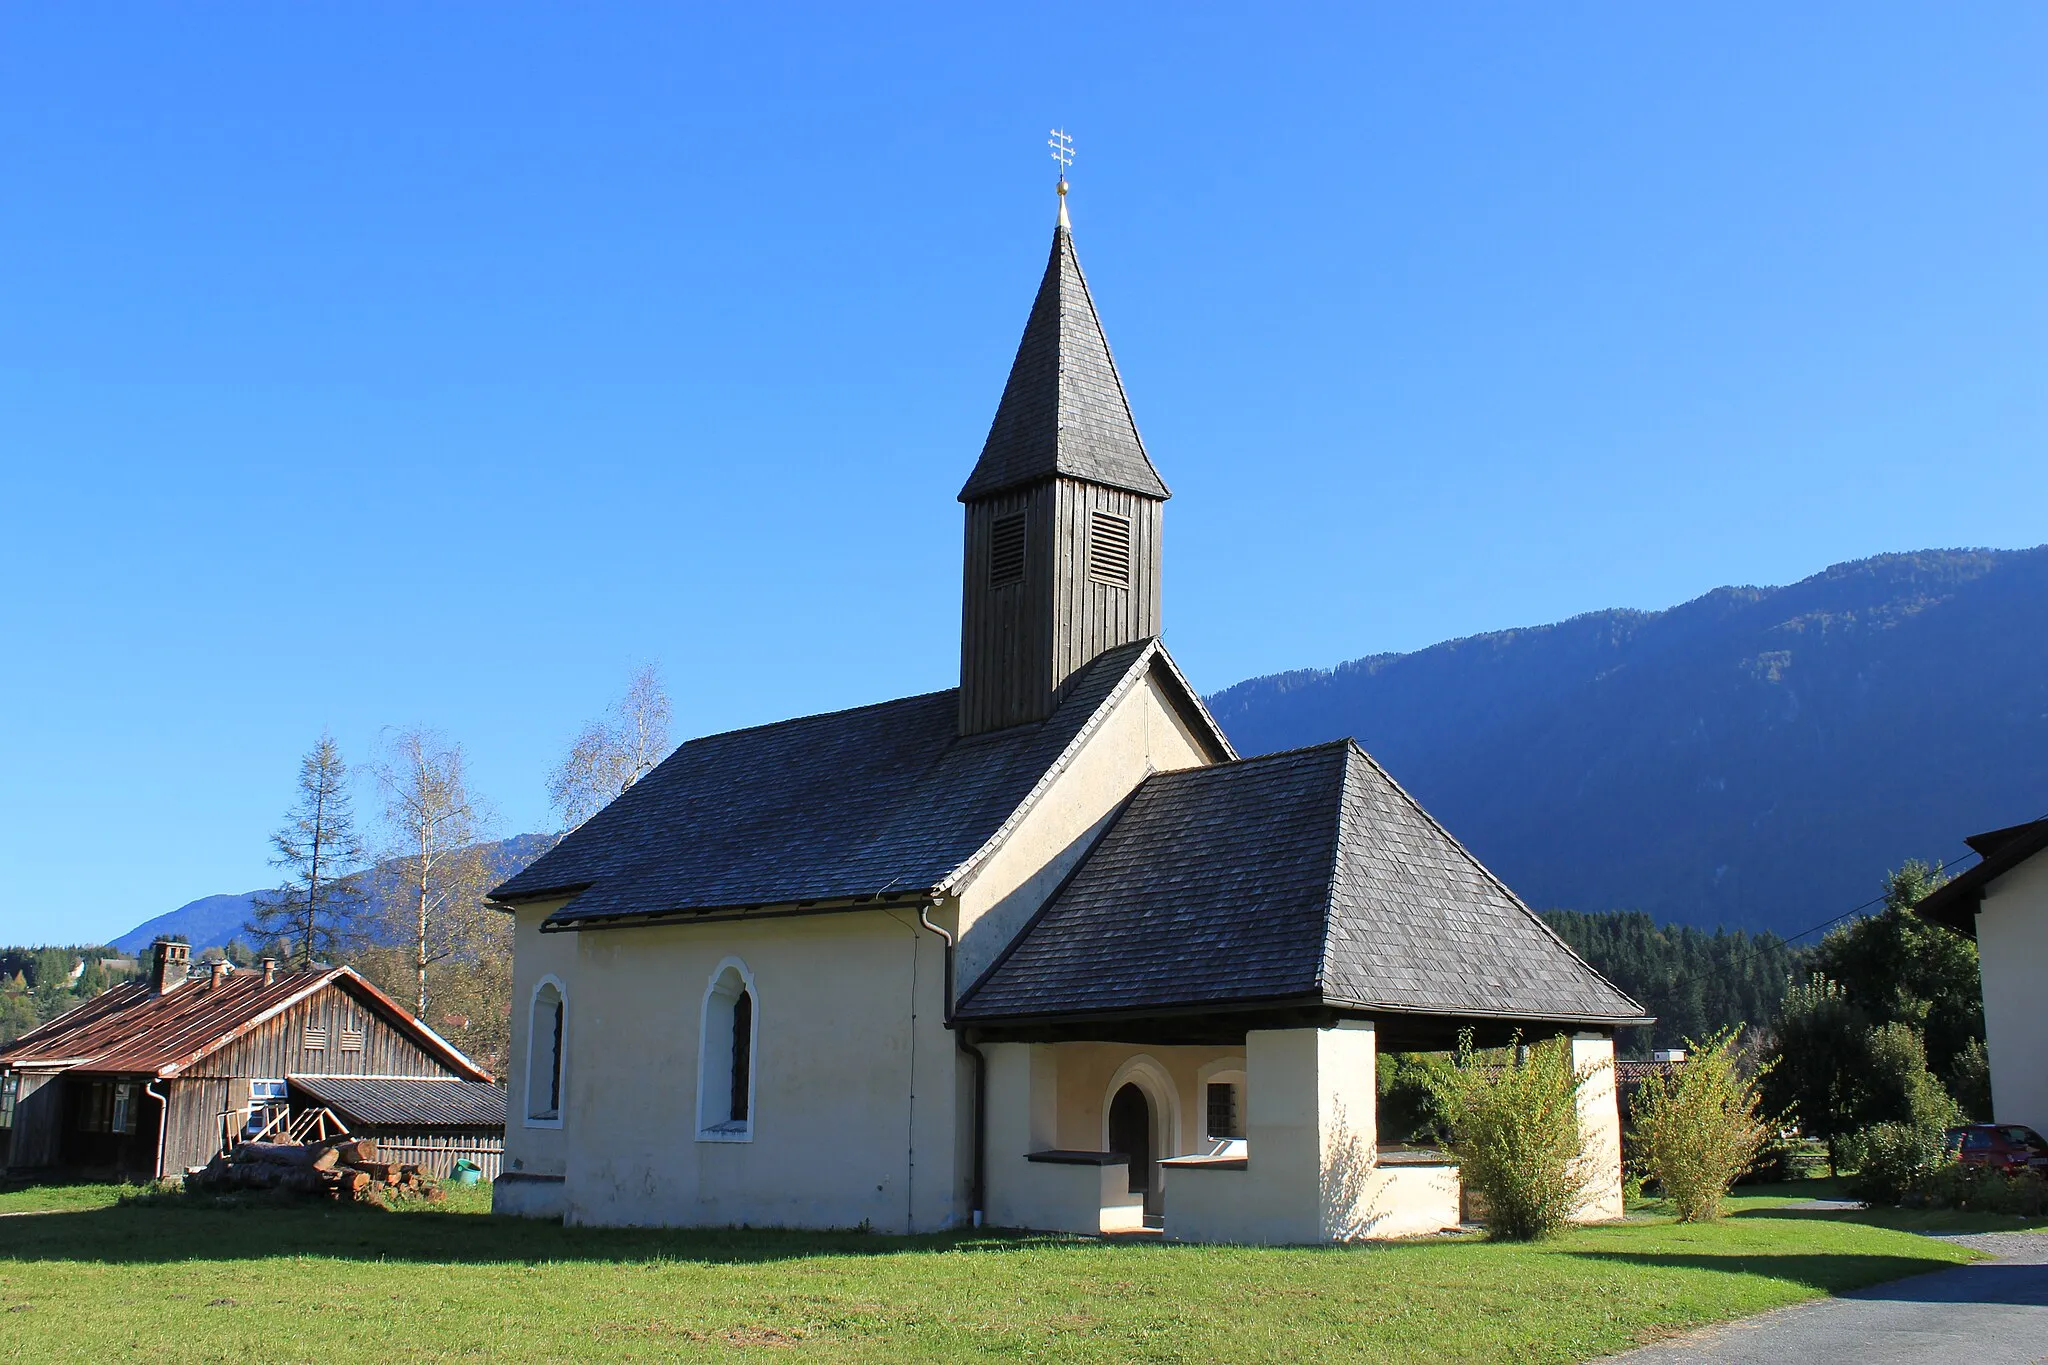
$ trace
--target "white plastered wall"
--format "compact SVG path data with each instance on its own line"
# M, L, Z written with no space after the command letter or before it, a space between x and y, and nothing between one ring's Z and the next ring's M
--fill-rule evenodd
M528 1074L531 1055L531 1007L536 989L550 977L564 985L566 1032L573 1038L579 1001L573 985L574 936L540 934L539 924L564 902L552 901L523 905L514 910L514 960L510 1058L507 1079L507 1118L502 1171L511 1177L493 1184L493 1211L522 1216L560 1217L564 1187L555 1180L564 1174L566 1159L565 1124L537 1125L529 1122Z
M862 911L714 924L644 927L553 936L574 942L578 985L567 1078L566 1218L573 1224L866 1227L893 1232L933 1230L961 1221L968 1191L955 1131L962 1071L943 1014L943 960L940 939L916 928L912 911ZM699 1140L697 1076L705 994L723 963L743 962L754 993L754 1087L748 1140Z
M1358 1020L1327 1029L1255 1030L1246 1037L1248 1159L1245 1170L1174 1168L1168 1172L1165 1199L1167 1236L1187 1241L1292 1244L1403 1236L1434 1231L1457 1222L1458 1188L1455 1173L1446 1167L1384 1168L1377 1165L1376 1034L1372 1024Z
M983 1050L988 1059L988 1220L995 1225L1089 1233L1136 1225L1121 1200L1106 1204L1097 1185L1097 1169L1027 1162L1029 1153L1054 1150L1107 1151L1107 1106L1123 1083L1136 1083L1150 1098L1155 1126L1153 1156L1163 1158L1199 1151L1205 1116L1201 1076L1221 1064L1242 1069L1243 1049L1208 1046L1141 1046L1117 1043L1077 1042L1053 1044L986 1044ZM1105 1207L1113 1211L1106 1223L1100 1215ZM1127 1180L1126 1167L1112 1168Z
M2040 854L1987 884L1976 921L1994 1116L1998 1122L2025 1124L2048 1134L2048 1030L2040 1021L2044 988L2048 988L2048 854Z
M1111 708L1079 751L1004 840L958 888L960 941L956 961L956 985L964 993L988 968L1099 837L1120 805L1150 773L1201 766L1211 761L1202 744L1180 719L1155 672L1150 671Z

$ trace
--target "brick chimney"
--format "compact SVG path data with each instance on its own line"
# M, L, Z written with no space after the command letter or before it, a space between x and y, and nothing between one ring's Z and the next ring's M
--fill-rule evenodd
M267 957L261 960L263 986L272 986L276 981L278 965L276 959Z
M150 981L152 991L159 995L169 993L186 983L189 974L190 944L158 939L152 946Z
M224 960L216 960L210 964L208 989L218 988L226 980L233 970L232 964Z

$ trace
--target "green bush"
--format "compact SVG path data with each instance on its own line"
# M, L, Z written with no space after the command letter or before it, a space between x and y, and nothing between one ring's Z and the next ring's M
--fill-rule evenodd
M1876 1124L1852 1136L1857 1172L1849 1187L1851 1194L1871 1204L1897 1205L1945 1162L1941 1127L1890 1122Z
M1902 1199L1906 1206L2037 1217L2048 1212L2048 1182L2038 1172L2028 1170L2010 1175L1989 1166L1967 1166L1947 1160L1922 1173Z
M1449 1119L1441 1096L1444 1077L1453 1069L1450 1057L1440 1053L1389 1053L1380 1054L1377 1068L1378 1128L1381 1145L1412 1143L1432 1146L1441 1143L1449 1130Z
M1591 1176L1585 1156L1578 1104L1580 1093L1593 1072L1574 1069L1568 1040L1552 1039L1527 1048L1476 1051L1469 1033L1462 1037L1453 1066L1438 1077L1438 1090L1451 1131L1450 1147L1465 1187L1481 1203L1490 1237L1528 1241L1560 1232L1583 1200Z
M1954 1098L1965 1121L1991 1121L1992 1110L1988 1053L1982 1039L1968 1039L1951 1064L1947 1078L1947 1088Z
M1702 1042L1688 1041L1688 1060L1645 1081L1636 1099L1636 1137L1643 1167L1674 1207L1680 1222L1709 1221L1719 1216L1721 1202L1736 1179L1746 1171L1773 1135L1776 1125L1760 1115L1759 1076L1743 1077L1734 1051L1739 1029L1730 1027Z

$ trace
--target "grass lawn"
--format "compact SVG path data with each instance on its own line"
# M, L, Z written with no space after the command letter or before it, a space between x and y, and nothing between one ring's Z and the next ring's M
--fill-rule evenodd
M1773 1212L1782 1195L1746 1196L1721 1224L1686 1228L1653 1215L1531 1247L1452 1238L1340 1249L1204 1248L989 1234L904 1238L849 1234L592 1230L486 1217L487 1191L401 1212L328 1204L226 1208L177 1200L124 1200L118 1187L65 1187L2 1195L0 1216L0 1358L321 1361L370 1358L707 1359L749 1355L788 1360L1373 1361L1413 1360L1582 1361L1668 1332L1971 1259L1971 1252L1864 1220Z

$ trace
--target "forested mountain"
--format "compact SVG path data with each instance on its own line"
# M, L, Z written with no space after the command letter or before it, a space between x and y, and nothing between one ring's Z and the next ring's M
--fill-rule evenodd
M1246 681L1209 700L1239 750L1253 755L1352 735L1486 863L1537 908L1642 909L1659 921L1772 930L1789 938L1876 895L1886 870L1912 858L1956 860L1961 836L2048 813L2048 546L2022 551L1927 551L1844 563L1787 588L1726 587L1664 612L1605 610L1553 625L1468 637L1420 651Z

